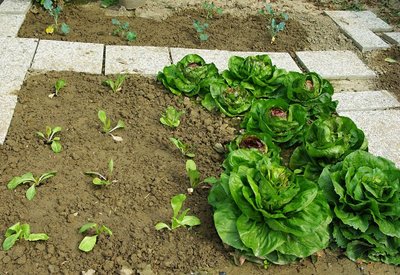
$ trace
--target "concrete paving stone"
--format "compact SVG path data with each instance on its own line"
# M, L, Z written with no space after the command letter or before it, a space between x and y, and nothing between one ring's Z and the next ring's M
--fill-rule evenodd
M288 71L294 71L301 72L301 70L294 61L288 53L278 52L241 52L235 51L213 50L194 49L180 48L170 48L173 63L175 63L182 59L186 55L192 53L197 54L204 58L207 63L213 63L216 65L220 72L228 68L228 62L230 57L234 55L238 56L245 57L253 55L268 54L271 58L273 64L280 68L286 69Z
M31 64L37 46L38 40L34 39L24 38L6 38L0 37L0 95L9 94L14 93L19 90L24 80L26 74Z
M375 78L376 74L361 61L356 54L350 51L303 51L299 52L295 52L303 66L309 71L317 72L323 77L327 79L337 80L338 79L368 79Z
M383 90L384 91L372 91L350 92L346 92L334 93L333 98L334 100L338 100L337 112L348 111L354 111L375 110L379 110L400 107L400 102L391 94L387 91Z
M40 40L32 66L32 70L43 71L71 71L98 74L102 74L102 69L104 45L102 44L89 43L71 42L60 41Z
M395 45L400 45L400 32L385 32L387 33L383 33L383 38L387 40L389 42Z
M17 103L17 96L13 95L8 95L0 94L0 146L4 143L13 115L15 107Z
M153 47L131 46L106 46L105 74L133 73L137 73L154 76L166 66L171 65L171 63L168 48L164 47Z
M20 14L25 15L28 11L31 6L31 0L4 0L4 1L0 6L0 14Z
M325 11L325 14L332 18L333 21L340 26L349 26L356 25L361 26L370 30L374 32L383 32L392 31L392 27L384 21L378 17L371 11Z
M390 48L390 45L369 29L362 27L358 25L344 25L340 27L344 34L351 38L359 49L364 52L375 50L384 49Z
M400 110L387 110L383 111L361 111L339 112L340 116L347 116L353 120L359 128L363 130L368 140L369 146L369 152L376 155L384 157L396 163L397 167L400 167L400 127L399 129L400 121Z
M14 14L0 14L0 37L17 37L18 32L21 26L25 19L25 15L23 14L18 14L20 15Z

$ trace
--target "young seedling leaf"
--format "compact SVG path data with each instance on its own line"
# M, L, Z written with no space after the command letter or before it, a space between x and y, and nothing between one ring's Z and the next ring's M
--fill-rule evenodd
M126 33L128 34L126 36L127 40L131 42L132 41L136 40L137 36L136 32L130 32L132 31Z
M17 223L10 227L6 230L5 237L8 237L14 234L15 234L20 231L21 233L22 231L21 226L19 221L18 223Z
M205 183L209 183L207 184L213 185L217 183L218 183L219 180L217 178L213 177L209 177L207 178L206 178L202 181Z
M156 231L157 230L161 230L165 228L169 229L167 230L171 230L171 229L167 224L160 222L161 223L157 223L155 226Z
M15 243L18 239L21 233L22 232L18 232L18 233L8 236L4 241L2 246L4 251L6 251L12 248Z
M111 229L104 225L103 224L99 231L99 234L103 232L108 235L111 236L112 236L113 233L112 233Z
M97 177L93 179L92 183L95 185L106 185L107 181L104 181L99 178L97 178Z
M89 230L97 227L97 224L95 223L88 223L84 224L79 230L79 233L83 233Z
M175 196L171 199L171 206L173 210L173 217L177 217L180 210L181 210L183 203L186 199L186 195L182 194L179 194Z
M398 62L394 59L389 57L384 59L386 60L385 61L389 63L396 63Z
M112 175L114 167L114 164L113 159L110 159L110 160L108 164L108 168L110 176Z
M21 232L21 237L26 238L24 239L28 238L31 233L30 232L30 225L28 224L22 224L20 228Z
M200 219L194 216L185 216L181 221L180 223L185 226L194 227L192 226L200 225L201 223Z
M107 118L106 114L103 110L99 110L98 113L98 117L100 121L104 124L106 124L107 120Z
M197 169L195 162L192 160L187 160L186 163L186 168L187 174L189 178L190 182L192 188L196 188L197 186L200 182L200 174Z
M11 190L15 189L15 188L21 184L28 182L34 182L35 180L32 173L27 173L19 177L15 177L7 184L7 188Z
M34 183L26 192L26 197L28 200L32 200L36 194L36 190L35 185Z
M94 247L97 241L97 235L93 235L95 236L85 236L84 238L79 245L79 249L82 251L86 252L90 252Z
M120 25L120 21L114 18L112 18L112 20L111 20L113 25L119 26Z
M70 28L69 25L65 24L67 23L62 23L61 26L60 31L61 29L61 33L65 35L69 33L70 32Z
M39 184L50 178L55 176L57 172L55 171L50 171L52 172L48 172L41 175L38 180L38 184Z
M61 143L57 141L53 141L51 144L51 148L54 153L60 153L62 151L62 147Z
M24 238L28 241L32 241L47 240L49 239L49 236L47 234L41 233L37 233L39 234L31 234L26 238Z

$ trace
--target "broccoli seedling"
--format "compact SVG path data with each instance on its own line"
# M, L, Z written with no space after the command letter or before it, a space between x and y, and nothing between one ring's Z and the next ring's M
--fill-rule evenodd
M39 178L35 178L31 172L27 173L21 176L17 176L12 179L7 185L8 190L13 190L18 186L22 184L31 184L31 185L26 192L26 198L31 201L34 197L36 193L36 187L43 183L48 179L55 176L57 172L53 171L52 171L42 174Z
M112 132L113 132L118 129L122 129L125 128L125 125L123 121L121 120L119 120L116 126L112 128L111 125L111 119L107 117L107 116L105 112L106 111L100 110L98 112L98 117L99 119L102 123L103 124L102 129L103 132L112 136L112 138L116 141L121 141L123 140L121 137L113 135Z
M160 119L160 122L164 125L174 128L178 127L180 124L180 118L184 112L184 111L178 112L174 107L170 106L168 106L165 111L165 112Z
M33 241L48 240L48 235L43 233L30 233L30 225L28 224L22 224L22 225L18 222L6 230L5 237L6 237L2 245L4 251L6 251L12 248L16 242L17 240L21 240L23 239L29 241Z
M263 8L259 10L259 13L266 16L268 21L269 22L268 27L271 37L271 45L275 42L277 34L285 29L286 25L286 21L288 21L289 17L287 13L283 12L278 13L273 9L271 4L266 2L267 1L263 0Z
M173 212L173 216L171 220L171 226L167 225L166 223L160 222L155 225L155 230L160 230L164 229L173 230L177 228L182 226L192 228L193 226L200 225L201 223L200 219L195 216L188 216L187 213L189 212L190 208L188 208L180 213L179 213L182 207L184 202L186 199L186 195L182 194L179 194L171 198L171 205Z
M191 150L190 146L181 141L179 138L169 137L170 141L180 150L182 154L190 158L196 157L195 156L195 154L189 151Z
M50 126L46 126L46 130L45 133L40 132L36 132L37 135L43 140L45 144L50 144L51 146L51 148L54 153L58 153L62 151L62 146L60 142L60 137L54 136L62 130L62 128L57 126L58 127L51 128Z
M122 90L122 84L124 83L126 76L124 75L118 75L115 81L111 79L106 79L108 80L103 81L103 85L110 87L110 88L114 93Z
M51 0L44 0L43 5L43 6L53 18L54 20L54 24L48 26L45 30L47 34L53 34L54 32L59 30L62 34L67 35L70 31L70 26L65 23L61 23L61 26L59 26L59 21L58 23L59 16L62 10L61 6L57 5L55 8L53 5L53 1Z
M84 238L79 244L79 248L81 251L88 252L92 251L97 241L97 237L101 234L103 233L111 237L112 233L112 232L108 227L104 225L100 226L95 223L86 223L79 229L79 233L85 234L83 233L90 231L94 231L94 235L86 236Z
M201 41L207 41L209 37L208 34L205 33L206 30L209 26L210 25L206 22L203 23L198 20L194 20L193 22L193 26L199 35L200 42Z
M97 172L91 172L93 171L85 172L85 174L93 177L92 183L95 185L100 186L106 186L111 184L112 183L117 182L117 180L111 180L114 168L114 164L113 159L110 159L109 163L108 161L108 174L109 175L105 176Z
M125 37L127 41L131 42L132 41L136 40L137 36L136 32L132 31L130 31L128 22L125 22L123 23L118 20L114 18L112 20L112 24L117 27L117 28L113 30L112 34L116 36Z
M212 2L205 1L202 6L203 8L206 12L206 17L204 22L203 22L199 20L194 20L193 22L193 26L197 32L199 36L199 41L203 42L208 40L209 36L206 32L209 26L209 22L214 18L214 15L223 13L223 9L219 7L215 7L217 6Z
M223 13L223 9L221 7L217 7L214 3L215 2L209 2L205 1L203 4L203 8L206 12L206 20L213 19L214 15L217 14L221 15Z

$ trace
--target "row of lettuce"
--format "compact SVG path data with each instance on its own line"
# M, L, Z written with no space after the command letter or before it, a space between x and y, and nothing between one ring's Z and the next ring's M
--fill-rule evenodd
M348 257L353 260L379 261L391 264L400 264L400 171L391 161L368 153L367 141L363 133L350 118L339 116L336 112L337 102L332 100L333 88L331 84L316 73L288 72L273 65L268 55L249 56L245 58L233 56L229 59L228 69L220 74L214 63L208 64L198 55L192 54L186 56L176 64L166 67L158 74L158 78L168 90L177 95L200 98L203 106L209 110L219 110L229 117L244 116L241 123L242 133L227 146L229 152L223 163L224 171L211 189L208 199L214 210L214 224L222 241L237 250L249 260L285 264L311 255L333 244L343 249ZM281 150L293 151L288 162L282 159Z

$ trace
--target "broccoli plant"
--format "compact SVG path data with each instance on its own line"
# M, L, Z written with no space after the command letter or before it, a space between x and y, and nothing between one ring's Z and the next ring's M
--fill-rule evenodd
M103 132L112 136L112 138L116 141L121 141L123 140L121 137L113 135L112 132L113 132L118 129L123 129L125 126L124 122L121 120L119 120L116 126L112 128L111 125L111 119L107 117L107 116L105 112L106 111L100 110L98 112L98 117L99 119L102 123L103 124L102 129Z
M279 12L279 13L275 11L270 3L265 0L263 0L263 7L259 11L260 14L265 15L268 21L268 25L267 26L271 36L271 45L275 42L277 34L285 29L286 25L287 20L288 21L289 17L287 13L283 12Z
M124 83L126 76L124 75L118 75L115 81L111 79L108 79L103 82L103 85L110 87L110 88L114 93L122 90L122 84Z
M48 179L55 176L56 172L55 171L51 171L43 174L39 177L35 178L31 172L27 173L21 176L17 176L12 179L7 185L8 190L13 190L18 186L22 184L29 184L31 185L27 191L26 192L26 198L31 201L34 197L36 193L36 187L40 185L46 181Z
M51 128L50 126L46 126L46 130L45 133L39 132L36 133L43 141L46 144L50 144L51 148L54 153L58 153L62 151L62 146L60 142L60 137L54 136L62 130L62 128L57 126L58 127Z
M125 22L123 23L118 20L114 18L112 20L112 24L117 28L113 30L112 34L116 36L124 37L126 40L130 42L136 40L137 36L136 32L132 31L130 31L128 22Z
M3 242L2 246L4 251L6 251L12 248L18 239L19 240L23 239L29 241L33 241L48 240L48 235L43 233L30 233L30 225L28 224L22 224L22 225L18 222L12 226L7 229L5 235L5 239Z
M56 96L58 96L58 95L60 91L60 90L64 88L66 84L66 81L62 79L58 79L60 80L57 80L54 86L54 92L50 94L49 95L50 98L52 98Z
M208 30L210 20L213 19L215 14L222 14L223 10L222 8L218 7L212 2L205 1L202 6L205 12L206 12L206 16L204 21L196 20L193 21L193 26L197 32L199 36L199 41L203 42L208 40L209 36L206 32L207 28Z
M90 172L85 172L85 174L93 177L93 179L92 183L95 185L100 186L104 186L109 185L112 183L117 182L117 180L111 180L114 168L114 164L113 159L109 159L111 160L108 163L108 175L106 176L96 172L88 171Z
M70 26L65 23L61 23L61 26L58 21L59 17L59 16L62 10L61 6L57 4L55 8L52 0L44 0L43 2L43 6L47 11L53 18L54 20L54 24L48 26L45 30L47 34L53 34L55 30L56 31L60 31L60 33L65 35L69 33L70 31Z
M163 124L172 128L175 128L179 126L180 124L180 118L184 112L184 111L178 112L174 107L170 106L168 106L165 111L165 114L162 114L162 117L160 118L160 122Z
M89 236L85 236L83 240L79 243L79 248L81 251L88 252L92 251L97 241L99 235L103 233L106 235L111 236L112 232L108 227L104 225L100 226L98 224L94 223L86 223L79 229L79 233L80 233L84 234L85 232L94 231L94 234L93 234Z
M190 146L181 141L179 138L169 137L170 141L180 150L182 154L190 158L196 157L194 156L196 155L189 150L191 150Z
M209 37L207 33L205 31L208 29L209 25L207 22L202 22L198 20L194 20L193 22L193 26L197 32L199 36L199 40L202 42L207 41Z

